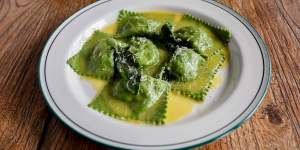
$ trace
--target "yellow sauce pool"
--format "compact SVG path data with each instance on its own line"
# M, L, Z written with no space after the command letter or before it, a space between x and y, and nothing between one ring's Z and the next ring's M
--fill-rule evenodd
M193 111L193 107L195 106L196 102L190 98L179 95L172 92L171 94L170 92L168 103L166 117L166 123L171 123L179 120L183 118L189 114Z
M102 31L108 33L112 34L116 33L117 29L117 23L113 23L113 24L107 26L102 29Z
M220 76L216 76L212 81L212 83L211 88L214 89L219 87L223 81L222 77Z
M193 111L194 106L199 103L196 102L190 98L170 92L167 109L166 118L165 120L167 124L170 123L175 122L182 119ZM187 25L186 23L181 21L183 14L174 12L166 12L160 11L158 12L148 12L144 13L146 16L155 19L165 22L169 21L175 23L177 28ZM85 79L89 81L95 90L96 90L98 94L108 82L106 81L83 77ZM108 33L112 34L116 33L117 29L117 25L118 24L114 23L112 24L107 26L102 29L102 31ZM220 76L216 76L212 83L212 88L216 88L221 84L223 80ZM225 62L223 66L223 68L227 67L229 62L229 58L230 54L228 49L226 49L225 54ZM129 121L132 123L143 123L140 121Z
M82 79L86 80L90 81L89 82L96 91L98 96L99 92L100 94L102 90L108 82L109 81L101 80L89 77L81 77Z

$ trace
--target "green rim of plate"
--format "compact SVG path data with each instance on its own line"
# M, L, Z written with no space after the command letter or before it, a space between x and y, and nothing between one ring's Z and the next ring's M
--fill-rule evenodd
M238 123L234 126L226 131L210 139L203 142L199 143L186 147L180 147L180 149L188 149L196 147L201 147L207 144L217 140L227 135L232 132L239 127L253 115L262 102L267 92L267 90L270 85L271 78L272 74L271 69L271 61L267 46L259 34L255 29L246 19L230 8L215 1L201 0L220 8L228 13L234 17L246 27L253 36L257 42L260 48L264 65L263 75L260 88L257 93L256 97L254 98L252 102L259 100L258 101L251 112ZM51 97L47 96L48 94L50 95L49 91L45 89L45 84L41 79L45 77L40 75L42 71L45 67L43 60L47 60L42 56L49 51L45 48L49 43L54 41L54 37L58 35L64 28L66 26L77 17L92 8L99 5L109 2L114 0L100 0L87 6L78 11L74 14L68 18L54 31L52 33L46 44L42 51L40 60L38 66L38 73L39 85L43 95L45 101L48 107L59 119L63 124L77 133L99 144L105 145L109 147L123 149L127 148L117 146L115 145L111 145L102 141L96 140L88 136L73 128L70 124L66 123L64 119L55 111L53 109L50 105L49 100L53 101ZM91 134L95 135L96 134L91 133L79 126L74 122L67 117L63 112L59 112L65 117L76 126ZM121 144L125 144L127 143L122 143L101 137L96 135L96 137L113 142ZM174 143L176 144L160 145L163 146L168 146L177 145L183 143ZM224 127L225 128L233 122L240 118L238 117ZM248 106L241 115L245 113L249 108ZM142 146L140 145L136 145L128 144L128 146ZM215 131L216 133L223 128ZM192 140L199 140L199 138ZM186 143L191 142L191 141L187 141ZM253 105L251 103L249 106ZM152 146L157 147L158 146Z

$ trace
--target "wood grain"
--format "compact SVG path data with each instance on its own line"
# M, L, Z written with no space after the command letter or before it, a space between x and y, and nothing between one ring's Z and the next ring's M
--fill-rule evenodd
M59 24L65 19L81 8L95 1L93 0L0 0L0 121L0 149L110 149L101 145L95 143L81 136L67 128L49 111L44 101L39 89L37 77L37 66L41 51L47 39ZM271 86L262 105L252 118L235 131L222 139L208 145L202 148L207 150L224 149L300 149L300 0L221 0L220 2L235 10L247 19L257 30L261 34L268 46L272 61L272 71L273 75L272 79Z

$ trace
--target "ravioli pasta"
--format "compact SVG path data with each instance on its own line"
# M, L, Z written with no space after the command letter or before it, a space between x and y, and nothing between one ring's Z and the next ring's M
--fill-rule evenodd
M164 122L168 94L170 90L170 85L168 82L157 79L146 75L142 77L139 91L137 95L132 94L127 92L125 88L122 84L122 81L111 81L116 83L110 83L102 90L101 94L94 99L89 105L89 107L114 117L121 119L129 119L140 120L151 123L158 124L163 124ZM123 98L126 97L126 99Z
M123 120L138 120L147 123L157 125L165 124L166 114L168 103L168 95L173 92L192 98L196 101L200 101L204 100L206 95L209 90L211 83L224 61L224 54L231 36L228 30L218 27L213 26L197 18L190 15L179 16L171 13L161 17L147 13L138 13L125 10L121 10L118 17L116 34L113 35L96 30L84 44L78 53L69 58L67 62L76 73L82 76L92 77L101 80L109 81L88 106L97 111L112 117Z
M204 59L198 54L191 49L190 49L183 47L178 47L174 53L170 62L166 65L167 75L164 75L174 79L182 82L191 81L195 80L198 76L198 72L199 67L197 67ZM168 77L164 77L167 79Z
M114 70L113 52L112 49L125 47L128 45L127 44L113 38L112 37L112 36L97 30L93 34L88 40L82 47L79 53L78 53L70 58L67 62L73 69L74 71L80 75L91 77L94 77L98 79L109 79L113 76Z
M160 22L152 19L147 18L141 14L124 10L122 10L119 15L118 22L118 34L123 37L132 36L152 36L156 34L158 34L161 24Z
M130 51L135 54L136 57L138 62L139 62L140 66L146 68L152 65L154 65L158 63L159 61L159 53L158 49L152 42L152 41L146 38L142 37L132 37L129 43L131 46L130 45L129 51Z
M218 70L221 66L224 61L224 49L220 49L222 50L215 51L212 55L207 58L207 60L199 64L198 69L197 79L187 82L178 82L176 81L172 82L172 90L179 93L190 97L196 100L197 101L203 101L211 85L213 79Z

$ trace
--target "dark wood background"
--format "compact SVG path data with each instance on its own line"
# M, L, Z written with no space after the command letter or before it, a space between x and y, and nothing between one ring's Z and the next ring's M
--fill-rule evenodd
M37 67L41 51L51 32L55 30L62 21L83 7L95 1L96 0L0 0L0 149L105 149L105 147L90 141L67 128L53 115L47 107L40 92L37 77ZM300 0L221 0L220 2L232 8L250 21L262 36L268 45L272 60L272 69L273 76L270 89L262 105L252 118L252 119L244 124L234 132L220 140L206 146L203 148L212 150L219 149L277 149L281 150L286 149L300 149L300 29Z

